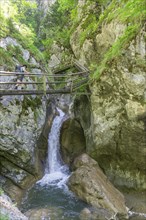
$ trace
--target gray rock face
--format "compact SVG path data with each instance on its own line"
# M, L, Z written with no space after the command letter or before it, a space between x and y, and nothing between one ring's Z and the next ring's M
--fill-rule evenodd
M56 68L60 65L64 63L65 63L69 62L70 64L71 56L72 56L69 49L65 48L64 47L57 44L58 43L54 41L54 42L51 47L50 51L51 55L49 60L48 61L48 67L54 69L52 68Z
M29 60L30 62L30 63L37 67L39 66L39 65L34 58L34 57L31 56L29 51L28 50L23 48L21 44L20 43L19 44L17 40L9 36L8 37L0 39L0 47L1 47L6 50L7 50L7 48L10 44L10 46L19 47L20 51L21 49L23 59L28 62ZM18 61L13 58L14 59L17 64L18 62Z
M119 186L138 189L146 189L145 163L146 141L146 72L144 46L145 45L144 34L145 34L143 28L138 35L128 44L126 49L123 50L120 57L115 60L113 60L108 69L103 73L98 81L95 80L90 86L91 93L90 100L81 97L75 100L74 108L75 116L80 122L83 128L86 139L86 152L98 162L100 166L111 179L113 183ZM90 65L91 63L95 63L98 65L109 48L123 32L125 30L125 26L113 20L111 23L103 25L100 33L93 39L89 39L81 47L74 37L79 36L82 31L79 26L73 34L71 40L72 48L76 56L82 63ZM94 43L94 50L93 47L93 41Z
M42 127L45 121L45 112L43 106L41 102L38 98L33 99L31 98L22 97L22 100L18 98L14 97L10 99L10 97L3 97L1 101L0 110L0 122L1 126L0 133L0 164L1 168L0 173L3 178L4 183L3 184L4 188L13 199L18 199L20 196L15 197L17 193L15 191L18 187L18 192L26 188L40 177L41 177L43 169L39 157L37 142L38 137L41 133Z
M45 168L44 166L47 153L48 141L48 134L54 117L57 112L55 107L51 100L47 105L40 98L36 97L34 98L29 96L23 97L17 98L19 97L13 97L2 98L0 108L0 124L1 122L0 139L0 180L1 186L13 200L19 202L23 195L24 190L28 189L32 184L42 177Z
M9 37L3 38L0 40L0 47L5 48L3 49L7 50L7 46L11 45L12 46L18 46L21 50L23 55L23 59L26 61L28 61L29 57L30 59L30 54L28 50L22 48L22 47L17 41L17 40L13 38L8 36Z
M5 48L3 49L7 49L7 46L10 45L16 46L20 46L20 45L17 41L17 40L8 36L9 37L3 38L0 40L0 47Z
M127 212L123 195L111 184L107 178L103 173L96 162L92 159L86 154L83 154L74 161L75 166L76 170L74 171L69 179L69 180L68 184L70 189L73 191L82 199L93 206L99 208L103 208L109 210L112 214L116 213L120 220L121 219L128 219Z

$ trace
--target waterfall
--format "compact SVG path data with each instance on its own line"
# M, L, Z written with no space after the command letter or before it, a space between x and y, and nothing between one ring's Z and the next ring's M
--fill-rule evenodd
M60 129L63 122L65 118L65 113L59 109L57 109L59 113L54 119L52 125L51 130L49 134L48 141L48 155L46 163L45 174L43 178L40 181L36 182L42 185L53 185L62 186L67 180L69 176L69 170L67 166L68 165L64 165L60 154Z

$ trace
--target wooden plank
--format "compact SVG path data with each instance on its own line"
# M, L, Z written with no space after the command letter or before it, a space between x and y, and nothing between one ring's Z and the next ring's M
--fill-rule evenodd
M11 95L9 96L16 95L43 95L44 93L44 91L42 90L0 90L0 96L4 96ZM63 89L53 90L49 89L51 90L46 90L46 94L66 94L70 93L70 89Z
M28 85L26 84L30 85L28 84L32 85L30 84L36 84L36 85L40 84L44 84L40 82L0 82L0 85L10 85L21 84ZM66 81L56 81L54 82L46 82L46 84L61 84L62 82L66 83Z
M48 74L39 74L33 73L35 74L31 73L32 74L25 73L11 72L3 72L2 74L0 70L0 76L17 76L24 75L25 77L36 76L41 76L39 77L48 76L51 78L63 78L69 76L73 76L77 75L82 76L83 74L87 74L87 73L86 71L76 72L78 73L63 74L59 74L55 75L54 73L54 75Z
M1 88L0 92L0 96L15 95L43 95L44 93L44 91L42 90L16 90L17 89L13 90L2 90ZM72 89L70 88L64 88L55 90L51 89L47 89L46 92L46 94L66 94L73 93L75 92L75 88L76 89L82 85L88 82L88 79L85 79L73 85Z

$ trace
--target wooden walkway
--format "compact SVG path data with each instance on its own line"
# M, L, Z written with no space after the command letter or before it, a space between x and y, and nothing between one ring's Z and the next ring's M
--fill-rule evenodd
M0 71L0 96L15 95L36 95L57 94L58 94L81 93L80 88L88 83L89 70L76 61L74 61L73 64L67 65L66 64L63 68L59 67L53 70L54 71L50 74L26 73L24 73ZM17 81L17 77L21 75L24 75L23 82L19 82ZM18 85L18 89L15 89L16 85Z

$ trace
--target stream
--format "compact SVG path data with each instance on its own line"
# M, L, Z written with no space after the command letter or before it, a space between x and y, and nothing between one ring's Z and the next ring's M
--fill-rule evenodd
M66 183L70 175L70 172L68 166L64 164L61 158L60 151L60 129L63 122L66 118L65 114L58 108L59 115L56 116L53 121L51 130L48 139L48 156L46 161L45 172L43 178L36 183L27 193L27 194L23 200L21 207L22 212L27 215L30 220L80 220L79 216L81 212L85 207L90 208L87 204L75 197L75 195L71 192L69 190ZM146 213L141 213L129 211L129 219L138 220L146 220ZM129 196L129 205L131 205L131 200ZM131 198L134 202L135 196ZM143 197L144 201L146 199ZM127 196L128 194L124 195ZM145 203L145 201L142 202Z
M37 220L41 219L45 219L45 220L49 219L58 220L64 219L65 220L79 219L79 214L83 208L87 207L87 204L81 201L74 196L69 190L66 184L66 182L70 176L70 172L68 166L64 165L59 152L60 146L59 142L60 132L60 128L62 124L66 117L64 113L58 108L59 116L55 116L52 126L48 139L48 157L46 163L45 174L42 179L37 182L29 191L23 201L21 206L21 210L26 213L29 217L31 219Z

